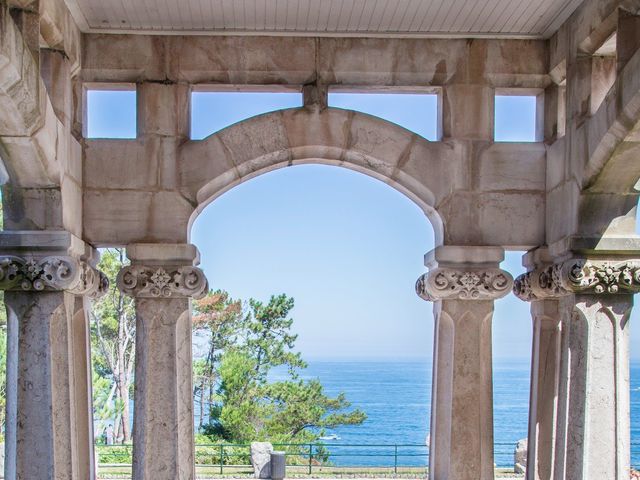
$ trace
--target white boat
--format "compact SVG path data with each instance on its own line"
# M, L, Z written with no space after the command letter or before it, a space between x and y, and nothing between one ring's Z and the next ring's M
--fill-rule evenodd
M341 438L336 434L330 434L328 435L319 437L320 440L327 441L338 440Z

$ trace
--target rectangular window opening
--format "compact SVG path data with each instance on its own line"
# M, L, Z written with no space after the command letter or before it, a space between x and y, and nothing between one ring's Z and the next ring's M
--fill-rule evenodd
M543 131L542 119L544 114L543 103L544 96L542 92L536 92L516 90L509 90L505 91L497 91L495 97L494 124L494 142L533 142L542 141Z
M195 140L201 140L229 126L252 117L274 111L284 109L301 107L303 102L301 90L296 89L284 89L280 91L258 90L236 91L207 91L203 90L191 92L191 128L190 139Z
M111 86L99 87L85 86L85 116L84 120L85 130L85 138L96 139L135 139L137 135L137 121L136 94L135 85L126 84L121 86Z
M419 135L431 141L439 141L441 137L441 104L441 95L435 90L421 92L411 91L401 92L396 91L372 92L341 91L329 92L328 103L330 107L347 109L369 114L394 123Z

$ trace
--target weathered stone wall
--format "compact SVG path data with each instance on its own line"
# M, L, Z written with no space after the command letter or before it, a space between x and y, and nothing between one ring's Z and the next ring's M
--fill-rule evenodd
M578 52L594 51L616 29L633 32L633 15L618 17L617 2L586 2L550 40L393 39L112 35L80 34L61 0L17 4L24 18L20 25L3 9L5 60L4 107L2 138L11 185L5 195L9 203L7 229L64 228L99 245L152 241L186 241L192 214L237 182L287 164L316 161L347 166L384 180L407 194L425 210L443 243L501 245L511 248L526 248L571 238L632 233L637 172L634 127L640 112L637 51L624 40L626 64L618 62L616 75L601 61L589 56L588 67ZM299 110L254 119L201 142L189 142L189 92L194 85L282 85L299 88L310 83L319 87L396 88L438 87L442 98L442 142L427 143L381 122L372 130L360 115L351 116L311 105ZM134 140L81 140L84 113L83 83L137 83L139 136ZM521 88L544 93L544 141L536 144L493 144L493 101L496 88ZM33 16L47 48L34 58ZM409 146L414 159L405 165L401 148L393 144ZM251 134L253 150L232 140ZM177 221L169 226L159 218L170 211ZM618 172L633 170L624 186ZM309 127L292 129L292 118ZM391 142L382 150L376 142ZM620 3L633 11L633 2Z
M80 34L62 0L50 0L9 6L0 4L0 66L0 109L3 113L0 119L0 155L10 181L4 188L5 218L5 229L15 230L65 229L78 237L82 237L82 182L81 145L70 133L72 115L71 78L79 71L80 51Z
M586 0L549 40L315 38L97 35L80 33L62 0L0 0L0 153L6 230L0 237L6 268L18 250L23 265L50 250L90 272L87 262L96 262L92 246L125 245L135 266L120 272L120 288L137 297L140 350L137 397L142 407L152 398L175 417L136 416L135 478L193 478L192 418L188 297L208 289L193 246L187 245L191 222L207 204L240 182L277 168L304 163L321 163L349 168L385 181L417 203L433 223L438 247L426 261L431 271L419 279L417 293L436 304L437 329L431 476L455 472L460 478L493 479L490 323L494 300L510 292L511 276L497 269L506 248L532 249L525 258L529 272L515 280L517 296L532 303L534 333L528 478L615 478L621 480L628 470L628 316L633 292L638 292L640 241L634 230L640 170L640 4L639 0ZM21 292L5 273L10 326L7 442L8 476L92 478L90 412L85 307L90 289L70 289L62 285L45 285L45 292ZM304 107L254 117L197 142L189 139L191 89L248 87L301 89ZM367 115L327 107L327 93L332 87L389 91L427 89L440 95L442 140L430 142L388 122ZM138 102L138 135L134 140L83 139L84 89L92 84L136 85ZM539 96L537 143L494 143L494 95L502 89L519 89ZM164 395L157 395L153 374L166 358L174 358ZM37 371L36 392L24 397L19 388L44 358L46 365ZM185 271L196 277L198 292L184 291ZM600 48L615 33L615 57ZM592 402L589 395L599 384L607 390ZM32 399L45 398L51 407L43 409ZM100 290L94 270L92 291Z
M499 87L543 87L548 84L547 47L544 40L419 39L311 38L306 37L176 36L120 35L85 34L83 40L82 80L86 82L143 82L150 81L195 84L215 84L302 85L315 82L326 85L369 86L429 86L455 83L478 84L485 83Z
M148 133L136 141L108 140L85 140L86 189L85 194L85 219L87 236L94 242L184 241L188 232L187 226L194 211L199 211L213 199L239 182L264 172L289 165L312 162L343 166L374 176L401 190L420 205L432 221L441 240L466 244L478 243L518 245L530 245L542 241L545 146L534 144L489 144L475 149L472 141L452 140L430 142L377 118L345 110L308 107L264 115L244 122L201 141L180 142L179 138ZM516 223L527 217L520 230L492 228L484 230L479 223L504 214ZM126 226L117 230L110 229L108 220L126 220ZM171 212L175 222L165 222L167 212ZM132 167L131 158L137 158ZM175 87L162 87L168 91Z
M289 163L315 161L348 166L382 179L405 192L427 212L444 243L501 245L526 249L545 242L563 248L572 237L592 238L633 234L638 168L636 123L640 113L637 1L586 1L550 40L313 38L114 35L80 34L62 0L14 1L2 7L2 64L0 136L10 187L6 187L8 229L64 228L99 245L140 241L184 241L192 214L221 192L241 180ZM359 123L315 105L249 122L199 143L189 141L189 89L206 85L280 85L297 87L314 84L324 93L327 87L386 88L438 88L442 99L442 143L410 140L414 170L405 172L401 151L387 152L352 136ZM136 83L139 95L139 135L135 141L82 140L83 83ZM544 141L536 144L493 144L493 100L496 88L536 89L544 99ZM260 124L266 141L258 146L253 132L254 151L274 149L269 157L244 158L254 153L232 142ZM618 34L618 63L592 55L613 32ZM408 134L382 124L369 132L401 145ZM302 129L288 129L289 116L326 133L313 139ZM175 213L175 229L155 220L161 211ZM512 228L496 226L497 218ZM373 147L380 158L366 154Z
M638 199L638 191L635 187L640 175L640 164L637 160L640 151L637 132L640 114L640 43L638 39L640 3L636 1L608 1L586 0L549 41L550 68L557 83L566 82L566 137L551 146L547 166L547 206L546 239L554 252L560 252L572 243L595 247L602 237L633 236L635 231L635 209ZM616 35L616 55L613 60L597 56L597 50L612 34ZM568 236L576 239L567 241Z
M85 140L85 235L95 243L127 243L139 241L186 241L191 214L240 181L273 169L296 163L318 162L356 169L393 185L418 203L433 222L440 243L504 245L523 248L543 242L545 148L543 144L493 144L493 88L510 87L543 88L551 82L546 70L546 46L544 41L328 39L296 38L107 36L84 35L83 82L138 82L138 140ZM310 83L323 86L396 87L441 86L443 101L443 142L427 142L391 124L359 114L323 108L316 104L249 120L200 142L189 141L188 94L193 84L271 84L301 87ZM498 216L521 228L499 228L491 221ZM177 221L171 226L162 220L168 210ZM125 228L113 229L109 225L120 218ZM492 228L482 228L484 222L492 223ZM125 165L137 172L132 176Z

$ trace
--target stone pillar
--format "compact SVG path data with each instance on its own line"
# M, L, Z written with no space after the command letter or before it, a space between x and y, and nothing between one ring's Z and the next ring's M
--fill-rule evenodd
M538 288L534 289L531 284L535 279L526 274L518 277L514 283L514 293L520 300L531 302L531 311L533 324L529 416L529 425L526 480L549 480L553 478L553 465L555 453L556 419L558 405L557 401L559 385L561 345L561 311L558 298L548 298ZM536 249L525 255L524 264L532 270L541 265L548 266L550 260L546 249Z
M543 452L537 454L536 472L530 474L528 478L547 478L570 480L588 478L627 479L630 462L628 320L632 305L632 294L640 290L640 261L632 260L606 259L574 258L536 269L518 278L515 283L518 296L553 300L558 308L552 315L560 320L560 358L557 367L557 387L543 386L557 392L557 405L553 405L550 392L532 393L532 404L542 396L545 400L535 406L538 411L556 409L555 424L539 442L554 442L552 458L543 458ZM538 413L545 425L554 421ZM537 432L529 431L529 439L535 438ZM544 388L538 380L536 389ZM559 341L554 339L554 349Z
M208 286L203 272L193 266L198 260L197 249L192 245L156 244L138 244L127 247L127 255L132 263L118 272L118 286L124 293L135 297L136 320L135 408L133 438L133 480L195 480L192 380L191 326L190 297L199 297L207 292Z
M629 350L628 319L633 302L631 294L599 297L591 295L576 294L574 299L567 302L572 310L569 320L569 397L566 419L566 439L563 446L565 450L565 478L569 480L588 478L609 478L618 480L627 479L630 462Z
M505 296L511 290L512 278L508 273L497 268L504 257L504 249L495 247L438 247L426 256L426 264L431 270L417 281L416 290L421 297L434 303L435 322L430 455L429 480L487 480L494 478L491 324L495 299Z
M70 340L72 355L74 359L73 378L73 385L74 389L72 393L75 403L75 423L78 434L75 439L78 459L78 479L95 479L96 475L95 468L93 418L92 378L90 330L89 312L91 308L90 298L76 296L73 307L70 330Z
M555 437L555 423L557 411L557 403L561 332L560 311L557 300L534 300L531 305L531 310L533 322L533 331L529 417L529 431L527 461L527 480L551 480L553 472L552 468L554 455Z
M84 261L67 255L52 255L53 251L31 249L32 254L24 253L30 249L22 245L15 251L22 251L21 255L4 255L0 257L0 288L6 291L5 302L8 313L8 349L7 441L6 478L38 480L65 478L75 480L91 478L82 466L89 463L90 446L83 445L90 441L92 425L76 423L79 418L90 416L91 389L84 389L81 399L76 388L77 365L88 364L87 351L75 352L72 339L74 305L78 297L98 296L106 292L108 285L107 278ZM16 239L14 234L3 234L2 240Z

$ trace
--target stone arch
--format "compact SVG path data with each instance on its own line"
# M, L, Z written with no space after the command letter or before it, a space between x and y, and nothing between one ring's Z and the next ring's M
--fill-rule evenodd
M196 217L210 202L237 184L264 173L287 166L312 163L345 167L381 180L407 196L423 210L433 226L436 245L443 244L444 225L437 206L457 187L460 176L460 145L447 142L431 142L393 123L359 112L333 108L302 107L263 114L235 124L200 141L191 141L182 146L179 161L182 184L188 187L196 205L189 222L189 232Z

